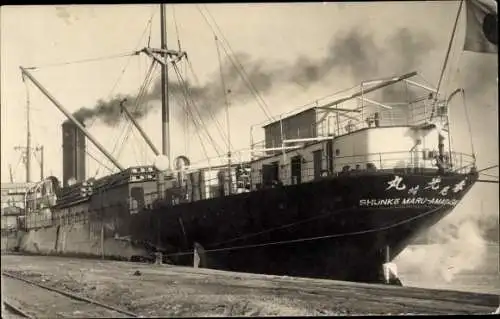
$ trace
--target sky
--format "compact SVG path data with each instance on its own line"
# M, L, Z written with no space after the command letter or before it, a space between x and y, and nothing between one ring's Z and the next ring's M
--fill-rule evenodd
M187 53L194 72L182 65L181 72L192 83L197 83L213 95L220 80L218 55L213 30L200 12L210 12L227 42L256 84L272 115L276 116L338 91L358 84L362 80L381 78L418 70L420 76L414 79L436 87L458 8L456 1L375 2L260 4L212 4L200 7L194 4L167 5L168 48L178 49L177 38ZM159 5L80 5L58 6L38 6L2 6L0 10L1 96L1 182L9 181L9 164L13 167L15 181L23 181L25 175L16 146L26 144L26 105L28 92L30 102L33 145L44 145L45 174L61 176L61 125L66 117L31 83L22 81L19 66L40 67L29 72L72 113L82 107L93 108L99 99L109 100L119 94L136 96L145 78L151 59L144 55L128 56L85 63L54 64L129 53L147 46L160 47ZM465 11L462 11L442 86L442 93L450 93L457 87L465 87L473 141L479 168L498 164L498 119L497 59L495 55L462 51L465 32ZM233 92L228 94L232 146L237 149L249 148L251 127L268 119L260 107L228 67L226 88ZM96 119L89 126L90 132L114 155L123 166L151 164L154 156L133 129L125 143L123 139L123 121L112 127ZM171 130L173 155L189 154L193 162L203 158L203 151L192 124L188 130L183 127L183 110L177 102L181 96L174 96ZM453 146L454 150L472 153L463 104L456 102L451 107ZM152 101L153 110L139 121L159 149L161 134L158 103ZM489 209L498 210L498 185L482 184L476 187L477 193L490 199ZM218 97L212 105L216 118L226 133L226 127L223 100ZM205 114L205 124L222 151L225 139L217 130L213 121ZM89 158L87 162L89 176L107 174L106 168ZM111 164L88 142L88 152L111 169ZM315 66L320 75L308 76L308 66ZM228 66L226 55L220 43L222 66ZM205 143L209 157L217 155L210 143ZM39 176L39 167L33 163L33 179ZM158 80L159 73L156 69L153 79ZM170 72L171 79L175 80L175 72Z

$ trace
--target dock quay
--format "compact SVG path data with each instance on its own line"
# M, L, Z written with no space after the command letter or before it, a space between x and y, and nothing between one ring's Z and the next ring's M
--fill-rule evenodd
M435 314L491 314L499 307L499 295L355 283L327 280L299 278L219 271L209 269L103 260L97 260L61 257L12 255L3 254L1 258L2 273L12 275L48 287L60 290L132 313L142 317L159 316L164 317L205 316L301 316ZM34 317L41 317L36 313L43 302L49 302L48 297L28 294L10 279L4 281L2 295L18 308ZM51 315L79 317L70 306L58 305L58 312Z

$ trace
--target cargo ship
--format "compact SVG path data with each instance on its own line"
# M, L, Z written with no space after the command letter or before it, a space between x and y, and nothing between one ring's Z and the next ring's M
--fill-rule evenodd
M69 119L63 125L63 182L52 176L36 184L25 196L25 213L19 220L21 232L19 250L47 254L80 255L131 260L148 259L159 252L167 262L179 265L193 265L223 270L368 282L389 282L383 266L391 261L417 236L453 211L478 179L474 155L458 153L451 149L448 108L451 99L464 90L460 89L442 98L437 90L411 80L417 72L381 79L362 82L353 93L321 104L316 103L292 114L285 114L263 126L265 141L251 144L251 158L240 162L228 154L228 161L219 166L193 167L186 155L171 159L168 144L168 92L163 89L162 110L163 148L154 165L123 168L88 131L83 123L60 104L33 76L27 68L21 68L22 73ZM91 141L118 168L119 172L99 179L85 179L86 140ZM162 65L162 72L168 72L166 59L181 60L185 52L167 50L162 40L162 49L146 48L142 51ZM389 103L376 100L388 89L411 93ZM154 147L137 122L132 121L149 145ZM163 76L162 87L166 89L168 76ZM407 90L393 89L399 85ZM161 5L162 18L166 9Z

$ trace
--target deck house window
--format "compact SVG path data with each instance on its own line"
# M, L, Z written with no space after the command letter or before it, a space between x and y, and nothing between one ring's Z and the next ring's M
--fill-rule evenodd
M302 169L302 158L299 154L299 156L295 156L291 158L291 183L294 184L299 184L301 183Z
M327 169L329 174L333 172L333 142L332 140L328 140L326 145L327 163Z
M322 167L322 150L318 150L313 152L313 159L314 179L318 179L321 177Z
M264 164L262 167L262 173L263 185L265 186L269 186L273 184L273 182L277 182L279 179L279 163L278 161L268 164Z

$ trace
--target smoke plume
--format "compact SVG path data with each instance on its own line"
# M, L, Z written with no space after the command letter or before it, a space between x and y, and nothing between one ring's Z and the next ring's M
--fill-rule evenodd
M374 40L373 35L358 28L354 28L346 33L342 33L332 38L325 58L316 61L303 57L299 58L295 64L287 67L290 72L285 80L292 81L306 87L317 83L335 71L345 77L347 73L356 83L379 73L379 57L383 50L376 45Z
M356 83L367 79L413 71L435 46L429 35L404 29L399 29L387 39L387 43L377 44L372 33L358 28L354 28L346 32L337 34L331 39L325 57L314 59L301 56L291 63L277 61L269 62L251 57L249 54L239 53L222 61L222 74L224 79L226 92L231 105L243 104L252 98L253 93L247 85L250 81L252 89L261 94L269 93L274 89L293 84L298 85L306 89L325 80L333 74L337 74L341 77ZM219 68L216 68L206 84L201 85L187 84L187 88L177 82L176 75L171 75L171 81L169 88L172 102L176 108L184 108L186 103L177 101L185 101L186 88L202 117L207 117L210 113L216 114L226 106ZM120 96L107 101L100 100L95 107L79 109L75 114L82 122L93 118L98 118L107 125L116 125L121 119L120 102L125 96ZM143 99L139 110L134 112L135 118L141 118L154 109L151 102L161 100L161 82L157 81ZM406 88L394 86L380 91L382 101L389 101L400 96ZM248 81L243 80L240 74L240 66L243 66ZM129 102L135 100L135 96L126 96ZM171 97L176 96L176 100Z
M420 281L438 284L440 282L454 282L457 274L473 270L477 274L487 274L496 273L497 269L493 259L492 265L492 251L498 250L498 229L496 229L496 240L492 231L492 225L498 225L498 215L481 213L476 211L466 214L451 214L441 221L434 227L430 229L426 237L429 244L425 245L410 246L398 256L397 264L403 268L405 272L418 274Z
M463 201L470 201L467 206L457 207L454 212L442 220L421 237L431 245L410 246L398 256L397 265L410 273L418 274L419 280L436 283L443 282L457 284L464 278L456 276L462 273L488 274L498 274L499 215L497 205L488 210L480 209L479 199L487 198L491 195L484 189L475 193L475 189L485 185L476 185ZM465 89L468 107L475 136L487 137L495 129L485 117L498 115L498 88L497 84L498 70L497 56L488 56L471 53L462 55L458 77L461 83L454 83L455 87L461 87ZM487 159L494 151L494 145L488 142L483 142L481 138L476 144L480 148L478 160L483 156L484 162L489 162L494 159ZM463 139L469 139L468 131L460 132L456 129L453 137L460 137L463 133ZM457 103L461 107L454 109L455 115L462 111L461 105ZM461 118L460 122L465 122L465 118Z
M471 57L460 71L462 74L462 85L465 90L467 95L471 100L485 102L491 106L492 104L497 102L497 99L491 99L493 91L498 90L498 63L497 56L491 56L487 57L483 57L480 59Z
M90 119L98 118L107 125L112 126L116 125L119 122L121 113L121 108L120 104L123 102L133 101L135 97L131 95L119 95L114 98L108 101L102 100L98 100L97 104L92 108L83 107L76 111L73 115L77 120L81 122L85 122ZM136 110L130 110L132 116L138 119L144 116L148 113L152 106L146 105ZM128 104L126 103L123 105L128 106Z

